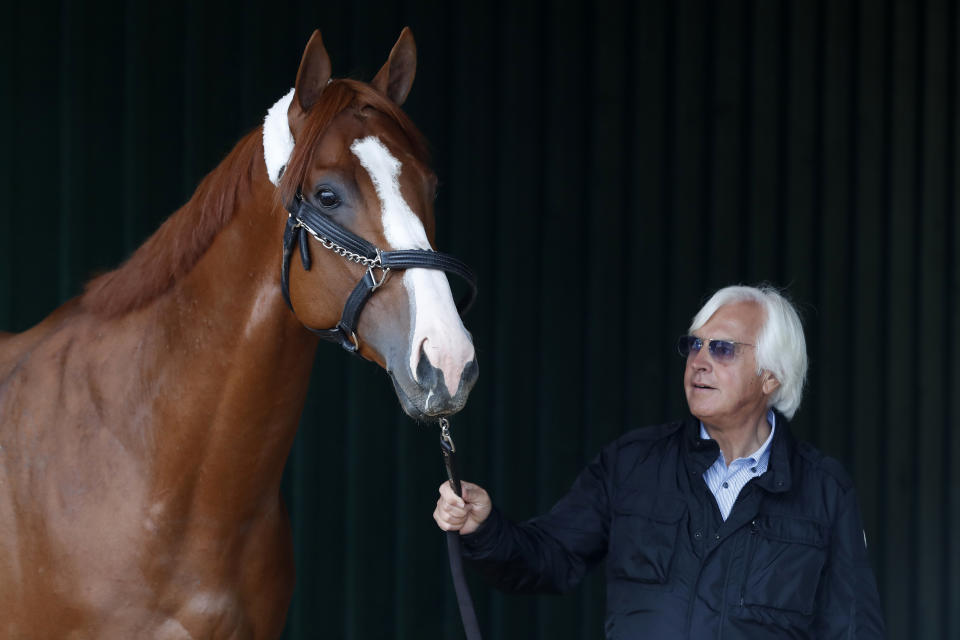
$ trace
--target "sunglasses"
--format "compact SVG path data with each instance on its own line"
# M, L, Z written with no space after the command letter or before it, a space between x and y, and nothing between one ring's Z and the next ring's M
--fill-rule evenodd
M698 353L706 342L709 353L714 360L718 362L730 362L735 358L737 345L748 346L756 346L752 344L726 340L711 339L705 340L696 336L690 335L680 336L677 344L677 348L680 355L686 358L692 353Z

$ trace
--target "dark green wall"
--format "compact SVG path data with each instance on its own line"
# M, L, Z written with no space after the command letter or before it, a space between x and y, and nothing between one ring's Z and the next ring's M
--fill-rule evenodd
M7 2L0 17L0 328L22 331L76 293L91 274L117 264L190 194L199 180L292 84L303 46L314 27L322 29L337 75L371 78L405 24L412 26L421 52L417 78L407 109L431 140L441 185L438 207L439 245L472 263L481 278L481 298L467 322L475 337L482 373L469 405L453 422L467 477L484 484L507 514L523 519L548 508L601 445L629 428L672 418L682 413L681 364L671 346L707 294L725 283L767 281L786 286L804 312L811 360L810 386L794 430L844 462L860 487L864 519L892 638L960 638L960 509L960 443L951 402L960 396L960 225L958 221L958 9L942 1L546 2L183 2ZM430 516L442 473L434 432L403 417L383 372L322 345L285 486L294 523L298 578L287 638L452 638L461 633L447 575L442 537ZM596 638L602 634L603 584L598 571L579 591L562 597L505 597L474 583L479 612L488 638Z

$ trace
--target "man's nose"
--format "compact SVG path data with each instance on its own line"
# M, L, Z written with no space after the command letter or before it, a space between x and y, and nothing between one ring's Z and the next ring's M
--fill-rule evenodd
M709 369L712 363L708 352L708 344L704 344L698 351L691 351L690 358L690 365L696 369Z

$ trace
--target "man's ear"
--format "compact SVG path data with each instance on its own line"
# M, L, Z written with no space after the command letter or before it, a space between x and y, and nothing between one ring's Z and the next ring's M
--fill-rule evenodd
M387 60L370 84L398 105L402 105L408 95L413 83L416 69L416 47L412 33L409 27L404 27Z
M780 386L780 382L773 373L765 370L762 374L763 378L762 385L763 394L768 396L775 392Z

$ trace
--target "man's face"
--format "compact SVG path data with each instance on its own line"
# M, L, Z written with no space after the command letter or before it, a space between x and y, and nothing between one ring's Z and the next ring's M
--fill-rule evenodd
M704 340L703 347L697 352L691 351L687 359L684 377L685 392L690 412L706 424L720 428L741 426L765 413L768 396L780 385L769 372L757 375L756 347L737 344L734 360L727 362L717 362L709 352L707 341L713 339L726 340L755 345L764 321L763 307L757 302L741 302L721 307L694 335Z

